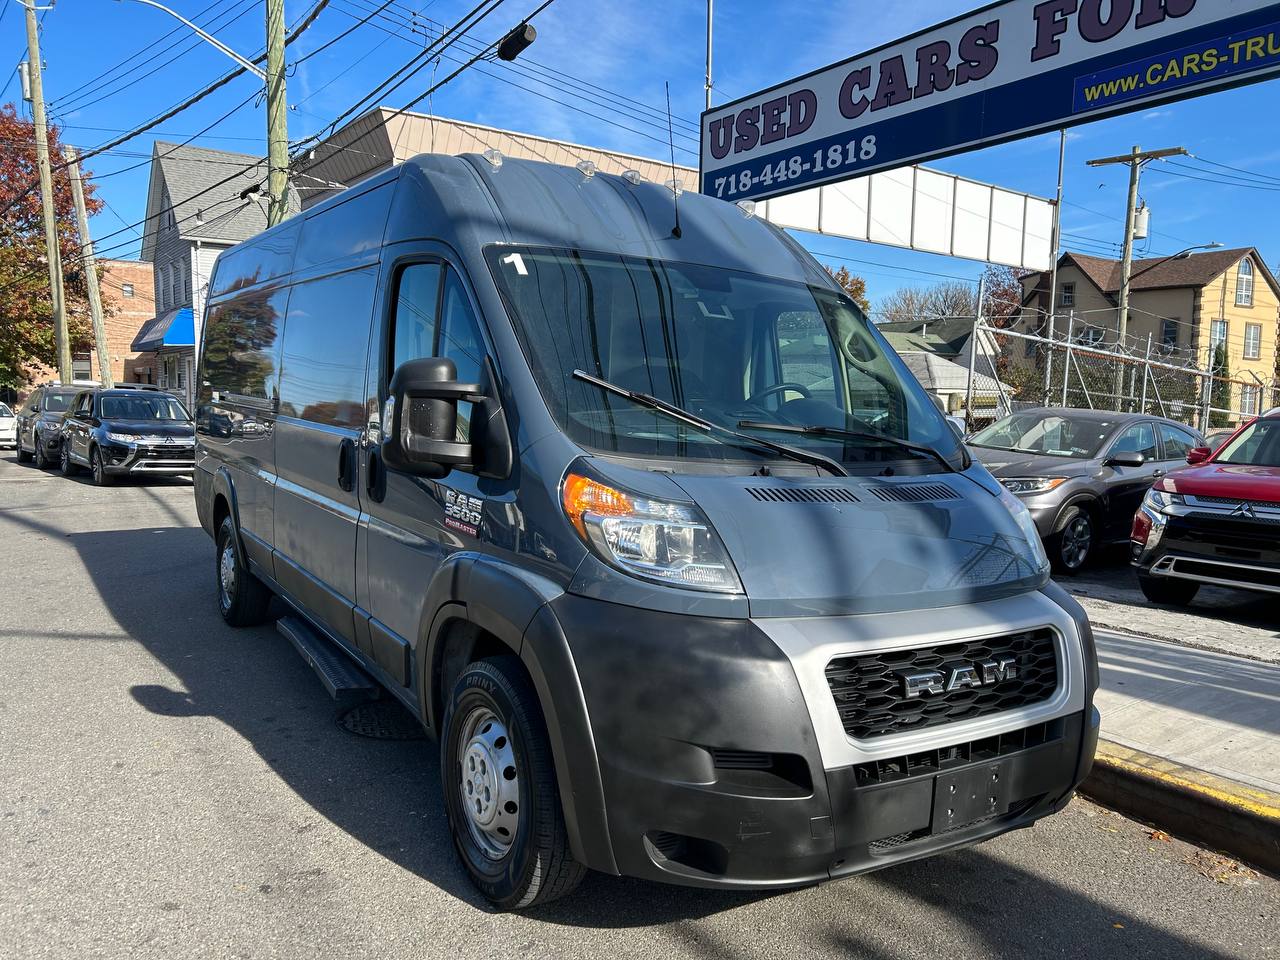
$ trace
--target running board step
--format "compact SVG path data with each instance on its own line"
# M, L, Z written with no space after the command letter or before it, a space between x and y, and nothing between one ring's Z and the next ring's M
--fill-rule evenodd
M375 698L379 692L376 683L331 642L320 636L299 618L287 616L279 619L276 624L278 631L288 638L301 657L311 666L332 698L341 702L354 702Z

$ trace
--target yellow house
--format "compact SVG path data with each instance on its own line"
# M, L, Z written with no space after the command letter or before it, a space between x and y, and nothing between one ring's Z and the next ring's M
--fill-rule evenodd
M1136 260L1132 263L1127 347L1130 354L1144 356L1149 342L1153 359L1193 364L1206 370L1220 344L1225 345L1229 374L1233 381L1230 407L1244 417L1277 404L1277 342L1280 337L1280 286L1256 248L1248 247L1161 258ZM1073 342L1114 350L1119 338L1117 306L1121 272L1121 261L1068 252L1059 259L1055 304L1050 302L1048 271L1024 276L1022 312L1013 329L1045 336L1051 311L1054 316L1054 338L1065 339L1070 331Z

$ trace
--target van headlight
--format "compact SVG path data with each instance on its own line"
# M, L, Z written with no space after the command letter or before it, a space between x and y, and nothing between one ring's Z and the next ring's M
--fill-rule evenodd
M1025 504L1006 489L1002 489L998 500L1008 509L1028 543L1037 566L1042 571L1049 571L1049 561L1034 520Z
M662 501L618 489L571 471L562 484L562 504L566 515L578 534L603 560L628 574L677 586L728 593L741 593L741 585L722 541L702 512L693 504Z

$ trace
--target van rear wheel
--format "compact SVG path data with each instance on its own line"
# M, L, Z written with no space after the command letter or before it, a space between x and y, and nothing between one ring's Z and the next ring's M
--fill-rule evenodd
M240 553L234 521L229 515L224 517L218 531L216 541L215 568L219 609L224 621L233 627L246 627L259 625L265 621L271 594L267 587L249 571Z
M567 894L578 886L586 870L571 857L545 725L536 694L518 659L500 657L467 665L455 685L444 719L441 746L442 785L454 844L474 884L500 910L515 910L543 904Z

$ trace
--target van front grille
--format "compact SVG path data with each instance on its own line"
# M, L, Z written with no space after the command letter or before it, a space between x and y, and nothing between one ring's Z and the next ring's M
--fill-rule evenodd
M836 658L826 666L826 678L846 733L856 739L869 739L986 716L1043 702L1052 696L1058 685L1057 649L1051 629L1043 628L995 637L905 650L885 651ZM1016 675L999 674L974 687L963 682L963 667L974 666L980 674L983 662L1011 662L1016 666ZM940 692L923 691L909 697L903 675L917 675L928 674L945 688Z

